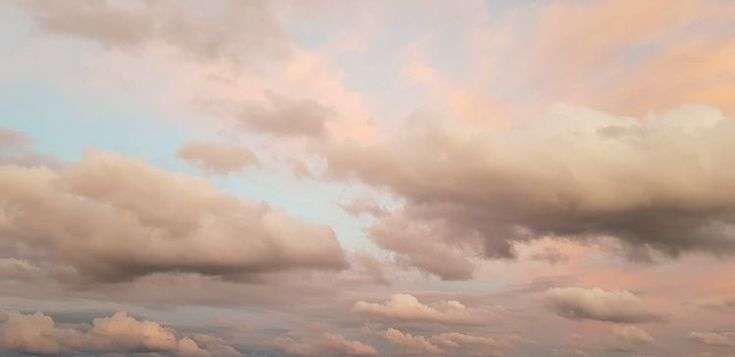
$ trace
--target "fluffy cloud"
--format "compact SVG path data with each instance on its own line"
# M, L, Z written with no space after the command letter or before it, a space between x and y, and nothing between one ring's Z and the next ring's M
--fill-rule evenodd
M664 320L662 316L648 309L638 297L627 291L607 291L597 288L589 289L573 287L569 288L553 288L546 291L543 297L545 304L560 316L574 320L582 320L587 319L620 323L634 323L660 321Z
M208 348L218 351L231 351L230 356L241 355L237 351L221 342L207 344L203 344L204 348L200 347L195 340L187 337L178 339L175 331L152 321L138 321L124 312L119 312L110 317L94 319L90 328L85 330L79 327L61 327L56 325L52 318L41 313L29 314L10 312L0 324L0 350L34 354L51 355L78 352L111 353L156 352L170 352L182 356L214 356Z
M468 279L471 262L462 256L513 257L513 243L546 236L559 236L582 239L611 235L640 251L650 248L672 256L694 250L725 254L735 250L735 189L733 185L735 158L730 154L734 149L735 122L726 118L716 109L704 106L687 106L656 116L641 119L615 116L592 110L558 104L541 118L523 122L508 130L479 129L463 122L446 120L424 113L414 115L397 135L382 142L366 146L344 143L332 146L327 151L330 173L337 178L355 177L370 185L387 188L406 201L404 208L382 218L371 230L372 239L416 267L449 279ZM449 271L431 260L447 262Z
M189 141L180 148L177 153L178 157L185 160L191 164L207 171L224 174L239 171L245 167L253 164L257 162L256 156L248 149L235 145L216 143L197 141Z
M406 294L393 294L389 300L382 304L359 301L354 304L352 308L352 312L368 317L372 318L410 322L423 322L447 324L469 325L482 323L475 312L457 301L443 301L430 305L423 304L416 297Z
M638 347L652 344L654 340L652 336L647 332L635 326L623 326L621 327L616 327L613 332L617 343L616 349L622 351L631 351Z
M735 332L726 331L720 332L706 332L694 331L689 334L688 338L691 340L702 344L716 346L735 346Z
M394 328L391 328L386 330L377 332L377 334L381 336L391 343L397 345L403 346L420 351L433 354L438 354L443 352L440 348L432 343L422 336L415 336L408 333L404 333L401 331Z
M12 165L0 166L1 244L27 246L55 261L70 265L84 277L112 281L129 279L157 272L193 272L212 275L237 275L271 272L293 269L341 269L347 266L344 254L330 227L299 222L263 203L256 203L219 193L203 180L154 168L139 160L101 151L88 151L80 162L68 165L58 172L45 168L29 168Z
M376 356L377 352L374 348L359 341L352 341L345 339L342 335L331 333L323 333L302 335L291 333L278 337L273 344L288 355L293 356Z

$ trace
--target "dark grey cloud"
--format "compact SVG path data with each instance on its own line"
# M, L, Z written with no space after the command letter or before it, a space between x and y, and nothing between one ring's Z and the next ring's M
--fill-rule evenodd
M585 240L600 237L615 237L636 252L654 251L673 257L689 251L704 251L715 254L729 254L735 250L735 167L734 149L735 123L713 107L687 106L657 116L641 119L614 116L589 109L557 105L541 118L524 122L508 130L479 129L457 120L446 120L423 112L415 114L396 135L378 143L362 146L352 143L341 143L330 146L326 154L331 177L342 179L356 178L370 185L389 190L406 202L403 208L383 216L371 230L372 239L410 264L446 279L465 279L471 276L471 261L461 259L515 257L513 244L546 236ZM447 271L430 263L439 255L453 262L446 266L465 267Z

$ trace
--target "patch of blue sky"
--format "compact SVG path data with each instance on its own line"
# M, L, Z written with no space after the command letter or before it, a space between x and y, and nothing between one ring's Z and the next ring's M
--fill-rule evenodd
M88 101L39 80L0 84L0 126L25 133L33 138L35 151L52 155L63 161L78 161L87 147L117 152L129 156L141 158L158 167L200 175L204 175L175 157L176 150L188 139L200 139L207 134L198 132L169 118L162 118L159 112L153 112L127 102L122 97L115 101ZM344 212L337 204L344 194L344 188L341 184L298 180L255 169L242 174L225 177L210 177L210 181L220 190L258 200L266 201L290 215L308 222L330 224L345 247L356 249L366 246L362 231L364 224Z

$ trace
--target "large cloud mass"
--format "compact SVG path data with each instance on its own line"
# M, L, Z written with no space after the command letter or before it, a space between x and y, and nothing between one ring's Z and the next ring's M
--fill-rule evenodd
M105 280L123 280L158 272L192 272L214 275L236 275L279 271L289 269L341 269L347 265L343 252L330 227L299 222L263 203L252 202L217 192L206 181L154 168L140 160L100 151L88 151L80 162L68 165L59 172L44 168L29 168L12 165L0 166L0 223L1 243L9 247L33 247L36 253L74 268L84 276Z
M372 228L372 238L381 247L393 251L416 267L448 279L469 278L472 256L512 257L514 242L550 235L581 238L613 236L631 246L656 250L674 257L684 251L699 250L722 254L732 252L735 247L735 155L735 122L724 117L720 111L707 106L687 106L656 116L641 119L615 116L583 108L558 104L541 118L524 122L506 131L477 128L463 122L438 119L427 113L416 114L398 134L384 142L366 146L345 143L331 147L327 154L331 174L337 177L355 177L369 184L389 189L407 202L403 209L386 216ZM430 264L442 260L449 264Z

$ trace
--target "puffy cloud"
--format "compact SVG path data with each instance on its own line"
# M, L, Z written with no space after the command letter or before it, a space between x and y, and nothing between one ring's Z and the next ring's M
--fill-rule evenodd
M391 343L397 345L405 346L417 350L433 354L438 354L444 352L439 347L432 343L422 336L415 336L408 333L404 333L401 331L394 328L391 328L386 330L377 332L377 334L381 336Z
M223 174L240 171L245 167L253 164L257 162L257 158L251 151L246 148L235 145L197 141L189 141L182 146L177 152L177 156L191 164L207 171Z
M702 344L716 346L735 346L735 332L726 331L718 332L706 332L694 331L689 334L688 338L691 340Z
M86 329L79 327L61 327L56 325L52 318L41 313L29 314L10 312L0 326L0 350L27 353L49 355L78 352L111 353L156 352L169 352L184 356L213 356L212 352L206 348L200 348L196 341L187 337L178 339L175 331L152 321L134 319L124 312L119 312L110 317L94 319L90 328ZM236 353L231 355L241 355L237 351L219 342L215 344L202 344L206 347L214 347Z
M301 335L293 333L282 335L275 339L274 344L277 348L292 356L322 356L326 355L343 356L376 356L377 352L374 348L361 342L348 340L339 334L329 333L325 333Z
M389 300L382 304L359 301L354 304L351 312L372 318L410 322L422 322L465 325L481 324L477 314L472 310L467 308L458 301L453 300L447 301L443 301L428 305L421 303L416 297L406 294L393 294Z
M30 315L26 315L15 312L10 312L2 323L1 327L0 344L0 349L7 351L16 351L37 354L43 354L47 355L56 354L73 349L82 343L82 336L80 332L73 329L65 328L57 328L53 320L49 317L41 313L37 313Z
M387 188L407 202L402 209L383 217L371 230L371 238L380 246L394 252L406 262L447 279L470 278L471 256L514 257L513 243L546 236L559 236L578 239L612 236L633 247L653 249L672 256L688 251L705 251L724 255L735 249L735 194L733 164L735 124L716 109L704 106L685 106L660 115L641 119L615 116L593 110L558 104L540 119L524 121L509 130L479 129L463 122L440 119L426 113L416 113L398 134L380 143L364 146L347 143L333 145L327 151L330 173L337 178L355 177L370 185ZM444 263L453 269L444 272Z
M386 211L380 204L375 201L375 199L366 195L361 197L356 198L346 203L339 205L343 210L351 215L358 217L364 214L368 214L377 217L383 215Z
M177 349L178 345L176 335L173 331L162 326L155 322L149 321L139 321L129 316L124 312L119 312L110 317L94 319L91 329L86 332L88 340L87 344L93 351L105 351L109 352L122 351L172 351Z
M652 336L647 332L635 326L623 326L614 328L614 334L617 344L616 349L623 351L631 351L638 347L652 344L654 340Z
M312 100L307 99L297 100L285 97L273 92L265 91L265 103L250 104L246 102L239 114L238 119L245 127L266 133L289 136L321 137L327 133L326 123L336 115L332 110Z
M634 323L662 321L664 317L654 312L649 310L637 296L627 291L607 291L597 288L590 289L570 287L571 288L553 288L546 291L543 297L545 304L560 316L574 320L582 320L586 319L622 323Z
M330 227L299 222L263 203L252 202L219 193L204 180L166 171L152 167L140 160L100 151L88 151L80 162L65 166L59 173L46 168L29 168L12 165L0 166L1 243L27 246L57 262L70 265L84 277L112 281L135 278L156 272L193 272L211 275L242 275L298 269L341 269L347 266L344 254Z

